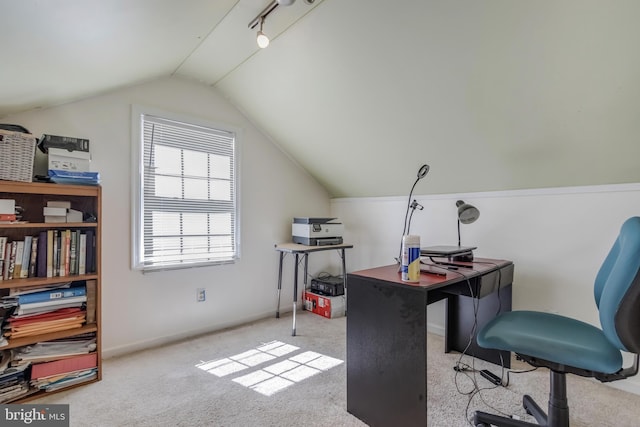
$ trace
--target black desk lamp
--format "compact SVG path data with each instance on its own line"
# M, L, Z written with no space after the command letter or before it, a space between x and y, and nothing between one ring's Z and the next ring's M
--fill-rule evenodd
M461 200L456 201L457 210L457 214L458 220L457 224L458 238L458 247L462 246L461 245L460 232L460 223L467 224L473 223L478 219L480 215L479 210L475 206L468 204ZM473 252L469 251L468 253L461 254L453 256L452 259L454 261L473 261Z
M405 215L403 230L403 236L409 234L410 230L411 220L413 213L416 209L422 210L423 206L419 204L416 200L411 201L413 191L418 181L426 176L430 168L428 164L423 164L420 168L417 173L417 178L414 183L411 189L409 194L408 203ZM401 241L399 255L396 260L400 265L402 257L402 239ZM409 211L411 208L411 213L409 216Z

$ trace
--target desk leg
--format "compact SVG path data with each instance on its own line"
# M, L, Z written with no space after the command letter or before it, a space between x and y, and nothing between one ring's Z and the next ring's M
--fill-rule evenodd
M280 305L281 290L282 282L282 274L283 264L284 252L280 252L279 255L279 267L278 284L277 301L277 305L276 318L280 317L279 309Z
M427 290L418 287L402 286L379 280L353 276L349 280L348 314L347 319L347 411L371 426L427 427L427 336L426 330Z
M343 283L343 287L345 294L345 299L347 296L347 278L346 267L345 250L343 247L341 250L342 267ZM345 316L347 313L347 307L345 303Z
M303 255L304 259L304 275L303 279L304 289L305 291L307 289L307 285L308 269L308 253L304 253Z
M295 255L294 279L293 305L293 319L292 336L296 336L296 314L297 304L298 282L298 273L299 255L297 252Z

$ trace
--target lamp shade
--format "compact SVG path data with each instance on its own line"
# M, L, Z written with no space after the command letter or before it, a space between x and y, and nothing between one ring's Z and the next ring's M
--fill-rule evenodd
M459 200L455 203L458 209L458 218L461 223L465 224L469 224L475 222L479 218L480 214L478 209L472 205L468 204L461 200Z

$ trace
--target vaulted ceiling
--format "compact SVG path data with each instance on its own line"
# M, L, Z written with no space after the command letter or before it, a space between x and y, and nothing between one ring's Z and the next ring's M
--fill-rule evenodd
M635 0L549 0L527 1L499 0L409 0L398 2L375 0L299 0L288 6L279 6L265 19L264 30L271 38L271 46L260 51L255 44L255 32L247 26L272 0L20 0L0 0L0 116L63 103L165 76L194 79L215 88L336 197L404 195L421 164L428 163L432 170L418 193L424 194L635 182L640 182L640 48L639 2Z

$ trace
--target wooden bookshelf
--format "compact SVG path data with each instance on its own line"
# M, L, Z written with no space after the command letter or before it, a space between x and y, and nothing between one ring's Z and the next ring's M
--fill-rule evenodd
M95 313L89 323L85 322L81 327L67 330L47 332L31 336L12 339L8 338L8 344L0 346L0 350L14 349L41 342L73 337L88 334L96 334L97 374L96 378L55 391L49 392L30 390L29 394L2 403L16 403L34 399L46 393L47 395L101 380L102 376L101 307L101 206L101 186L79 185L66 185L50 183L27 183L0 180L0 199L14 199L17 206L21 206L23 210L21 221L16 223L0 223L0 237L5 236L10 241L23 240L25 236L37 236L41 231L76 229L82 233L92 229L95 239L94 258L94 271L88 270L87 274L69 274L65 276L41 277L15 278L0 281L0 295L8 295L12 289L38 287L81 281L95 285ZM72 208L91 215L97 219L90 222L58 223L44 223L43 209L49 201L70 201Z

